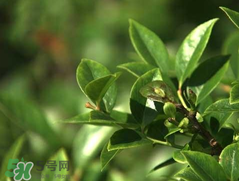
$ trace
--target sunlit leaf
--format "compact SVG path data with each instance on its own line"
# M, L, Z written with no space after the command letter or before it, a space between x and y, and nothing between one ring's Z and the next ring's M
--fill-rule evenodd
M186 38L183 42L178 51L176 57L176 65L175 65L177 77L179 81L179 87L181 87L183 83L186 79L193 71L196 67L196 65L202 54L207 44L213 27L215 23L218 19L213 19L211 20L206 22L200 25L191 32Z
M232 88L230 92L230 100L229 98L230 104L239 103L239 84L235 84Z

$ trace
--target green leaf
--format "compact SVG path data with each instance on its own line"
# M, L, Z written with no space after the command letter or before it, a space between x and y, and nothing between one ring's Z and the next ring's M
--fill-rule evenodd
M107 76L111 74L109 70L99 63L95 61L86 59L82 59L77 69L77 71L76 75L78 84L80 87L83 93L87 96L86 89L87 85L91 82L97 79ZM117 89L115 83L113 83L113 84L108 90L105 94L103 98L103 102L101 106L101 109L107 111L107 112L111 112L115 104L116 100L117 93Z
M239 27L239 13L235 11L225 7L220 7L220 9L222 9L226 14L229 18L234 24L238 29Z
M168 102L174 102L174 95L171 89L167 84L162 81L158 80L154 81L153 81L147 84L140 89L140 93L146 98L150 99L150 100L163 103Z
M153 172L158 170L162 168L170 165L176 162L175 161L173 158L171 158L167 160L154 167L149 173L150 174Z
M1 94L0 97L0 111L14 123L18 125L23 129L25 130L29 130L38 134L51 144L51 146L59 146L59 139L55 132L52 129L48 123L48 121L44 114L40 109L39 107L29 100L28 101L25 97L24 99L19 98L6 94Z
M232 104L239 103L239 84L235 84L232 88L230 92L230 100L229 98L230 104Z
M193 71L195 69L196 65L202 54L206 46L210 36L213 27L215 23L218 19L213 19L211 20L206 22L200 25L191 32L186 38L183 42L178 51L176 57L176 64L175 66L177 77L179 81L179 87L181 87L183 83L186 79Z
M108 148L108 142L104 147L102 151L101 152L100 158L101 162L101 171L105 170L104 169L109 163L120 151L121 150L118 150L108 151L107 146Z
M152 142L147 139L142 137L139 133L133 130L129 129L122 129L115 132L110 139L110 141L107 148L108 148L109 151L115 150L124 149L132 148L149 144L152 144Z
M169 69L169 59L167 50L163 43L157 35L145 27L133 20L130 20L130 28L129 30L131 41L136 51L141 58L146 62L147 62L152 65L157 66L159 67L161 72L163 72L167 73Z
M201 63L195 70L192 74L189 80L188 86L190 86L188 88L193 90L193 92L197 95L197 99L196 104L197 105L210 94L213 90L219 83L223 77L228 67L227 63L230 56L226 55L227 56L217 56L209 59Z
M232 73L230 72L228 72L228 75L235 74L234 75L234 76L232 75L231 78L232 79L234 80L236 77L238 80L239 76L239 33L237 30L235 33L231 33L229 37L226 40L223 46L223 51L225 54L229 54L231 55L230 60L230 66Z
M239 179L239 145L238 143L234 143L236 144L232 144L223 149L223 150L220 156L220 163L222 166L229 180L230 179L232 181L238 181Z
M6 154L5 155L3 161L2 159L2 163L0 171L0 180L5 180L8 178L5 175L5 173L8 169L7 170L9 159L17 159L19 154L20 153L25 140L25 135L22 135L24 136L19 137L13 144ZM9 171L11 171L10 169Z
M109 140L110 136L115 130L115 129L108 127L101 127L89 125L84 125L79 131L76 136L73 142L72 158L73 158L75 167L81 169L85 168L93 158L99 154L105 143Z
M42 172L43 175L49 175L49 177L47 178L44 177L40 180L43 181L49 180L54 181L59 180L59 178L54 176L57 175L69 175L71 169L68 157L67 156L66 152L63 148L59 150L54 156L49 159L49 161L55 161L57 166L55 167L55 171L51 171L51 169L47 168L46 164L44 167L45 167L43 171ZM66 170L68 169L61 169L61 172L60 169L60 161L61 163L65 162L67 164L68 161L69 171ZM64 181L68 179L65 177L60 179Z
M219 128L220 130L224 124L229 117L235 112L238 112L239 110L239 104L230 104L228 99L223 99L214 103L208 107L205 111L203 115L205 116L214 117L218 120L220 125Z
M117 80L121 73L118 72L118 73L110 75L100 78L94 80L87 84L85 88L85 91L88 97L98 106L100 106L100 102L101 102L106 93L115 81Z
M194 171L190 168L188 167L180 171L176 174L175 173L174 177L188 181L203 181L198 175L194 173Z
M155 67L147 63L141 62L131 62L129 63L122 64L118 66L117 67L124 70L125 70L133 75L138 78L139 77L141 76L147 72L155 68Z
M146 73L139 78L137 80L132 87L131 91L130 100L130 108L133 116L139 123L144 125L148 124L157 116L157 112L153 110L154 108L153 106L149 107L146 105L147 101L147 98L143 97L140 92L141 88L147 84L155 80L162 80L161 74L159 70L160 69L154 69Z
M61 121L61 123L78 124L88 124L106 126L118 126L130 128L135 128L139 127L139 125L130 114L125 113L117 111L112 111L110 116L102 112L98 111L91 111L91 112L83 114L81 114L72 118Z
M189 144L186 144L182 150L178 150L174 151L173 155L173 159L179 163L185 164L187 162L181 151L188 151L190 149Z
M227 180L225 173L223 169L215 159L211 156L204 153L193 151L183 151L182 153L185 157L190 166L190 167L202 180L209 181L223 181Z

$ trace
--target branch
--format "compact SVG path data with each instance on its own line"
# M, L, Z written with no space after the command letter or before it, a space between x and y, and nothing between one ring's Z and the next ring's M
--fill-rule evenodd
M185 117L187 117L192 124L193 124L193 128L206 140L207 140L210 145L213 149L212 155L219 155L221 153L222 149L221 145L217 142L215 138L200 124L196 118L196 112L194 111L189 111L181 104L175 104L176 108L182 113L183 113Z

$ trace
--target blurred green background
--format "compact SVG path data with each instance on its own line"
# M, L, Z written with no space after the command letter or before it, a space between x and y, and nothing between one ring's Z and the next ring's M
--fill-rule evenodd
M100 151L114 130L110 128L104 127L69 125L60 125L55 122L89 111L84 106L87 100L77 85L75 74L77 66L82 58L87 58L95 60L103 64L113 72L117 70L116 65L140 59L134 51L128 35L128 19L131 18L139 22L158 34L166 45L173 61L178 48L185 37L194 27L212 18L220 18L214 29L207 48L204 57L221 54L225 43L236 30L232 24L218 7L223 6L239 11L239 0L203 0L199 1L185 0L172 0L91 0L0 0L0 92L4 99L0 101L0 164L4 166L3 161L11 148L16 149L12 143L18 142L20 135L25 134L25 140L19 153L19 158L24 157L25 160L38 161L45 161L57 152L61 146L65 149L70 161L71 167L69 172L72 180L97 181L143 181L147 180L152 181L159 180L159 176L173 174L180 168L176 165L164 168L146 177L147 173L155 166L169 158L173 150L166 147L145 147L123 151L113 160L105 171L101 173L99 159ZM118 99L115 109L129 112L129 99L130 89L135 80L135 78L124 72L118 81ZM10 109L6 111L1 101L8 103ZM34 171L35 176L40 172Z

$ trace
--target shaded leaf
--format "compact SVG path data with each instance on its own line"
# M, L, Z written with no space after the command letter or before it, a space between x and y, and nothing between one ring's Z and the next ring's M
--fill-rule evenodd
M104 168L109 164L109 162L121 151L119 150L108 151L107 146L108 148L108 142L104 147L102 151L101 152L100 161L101 159L101 169L103 172Z
M194 173L194 172L191 168L187 167L188 168L183 169L176 174L175 173L174 177L186 180L187 181L203 181L198 175Z
M229 180L230 179L232 181L238 181L239 179L239 145L238 143L236 143L228 146L223 150L220 156L220 163L222 166Z
M227 179L225 173L223 169L215 159L211 156L204 153L193 151L183 151L182 153L185 157L190 166L190 167L202 180L211 181L224 181Z
M220 9L222 9L233 23L234 23L237 28L239 28L239 13L235 11L225 7L220 7Z
M154 167L149 173L150 174L153 172L158 170L162 168L170 165L176 162L175 161L173 158L171 158L167 160Z
M133 75L138 78L139 77L141 76L147 72L155 68L155 67L147 63L141 62L131 62L129 63L122 64L118 66L117 67L124 70L125 70Z
M205 116L214 117L218 120L220 125L219 128L219 129L223 126L226 121L234 112L238 112L239 110L239 104L230 104L228 99L223 99L214 103L208 107L205 111L203 115Z
M67 180L66 176L64 179L62 176L65 175L69 175L69 172L71 168L70 169L70 165L68 157L65 150L63 148L61 149L51 158L48 160L55 161L57 166L56 168L55 166L55 171L51 171L51 169L47 169L47 168L46 164L45 167L43 171L42 172L43 175L49 175L49 177L48 178L44 177L41 178L41 181L44 181L49 180L54 181L59 180L59 178L54 176L60 174L61 176L61 181L62 179L63 181ZM66 170L68 169L61 169L60 171L60 163L64 163L63 162L67 163L68 160L69 171Z
M187 162L184 156L181 152L182 151L188 151L190 149L189 144L186 144L182 150L178 150L174 151L173 155L173 159L179 163L183 163L183 164Z
M77 71L76 75L78 84L80 87L83 93L87 96L86 90L86 86L91 82L97 79L107 76L111 74L109 70L99 63L95 61L87 59L82 59L77 69ZM113 84L108 90L105 94L103 98L103 103L100 105L102 110L109 112L112 110L115 104L117 93L117 89L115 83L113 83Z
M169 69L169 59L167 50L164 45L163 43L157 35L145 27L133 20L130 20L130 28L129 30L131 41L136 51L142 59L143 60L148 63L152 65L157 66L160 68L161 72L165 72L167 73Z
M147 98L143 97L140 92L141 88L147 84L155 80L162 80L161 74L159 71L159 69L154 69L146 73L139 78L137 80L132 87L131 91L130 100L130 106L131 112L133 116L139 123L144 125L148 124L152 121L153 121L156 116L157 116L157 112L154 110L154 106L151 105L147 106Z
M99 78L92 81L86 85L85 90L86 93L89 98L98 106L100 106L100 102L101 102L106 93L112 85L118 78L120 75L120 73L115 73L117 74L114 74Z
M211 20L206 22L200 25L193 30L186 38L183 42L178 51L176 57L176 64L175 66L177 77L179 81L179 87L181 87L183 83L186 79L193 71L195 69L196 65L202 54L206 46L210 36L213 27L215 23L218 19L213 19Z
M230 56L226 55L227 56L217 56L209 59L201 63L195 70L190 77L188 85L190 89L194 90L193 91L197 96L197 98L196 105L200 103L203 99L207 97L219 83L223 77L229 65L225 63L227 63Z
M136 147L149 144L152 144L152 142L148 140L147 139L142 137L139 133L133 130L129 129L122 129L115 132L110 139L110 141L108 145L108 149L109 151L121 149L124 149Z

